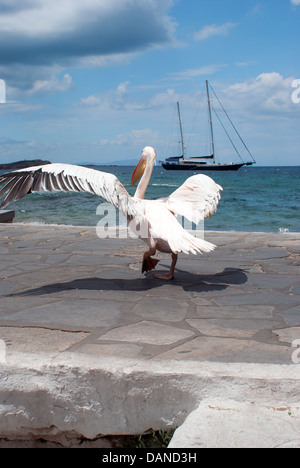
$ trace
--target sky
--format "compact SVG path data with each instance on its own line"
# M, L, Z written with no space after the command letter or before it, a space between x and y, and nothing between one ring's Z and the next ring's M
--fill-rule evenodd
M125 163L139 159L143 146L155 147L159 159L180 154L176 102L180 103L187 156L210 153L205 80L208 80L259 166L300 165L300 66L299 53L300 31L300 0L133 0L0 0L0 164L26 159L39 159L76 164L89 163L99 164L118 161ZM217 157L222 162L235 161L236 155L220 125L218 118L213 115ZM218 102L210 88L212 106L222 119Z

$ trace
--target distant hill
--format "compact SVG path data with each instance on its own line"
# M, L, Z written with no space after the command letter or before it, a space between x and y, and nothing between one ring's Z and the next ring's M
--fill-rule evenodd
M28 167L45 165L50 163L49 161L37 160L23 160L25 161L21 161L5 164L0 164L0 170L20 169L26 168Z
M136 159L122 160L113 161L100 163L91 162L89 163L85 162L79 163L79 165L84 166L94 167L103 166L136 166L139 160L137 157Z
M135 158L135 159L124 160L120 160L103 163L102 165L106 165L129 166L136 166L139 161L139 158Z

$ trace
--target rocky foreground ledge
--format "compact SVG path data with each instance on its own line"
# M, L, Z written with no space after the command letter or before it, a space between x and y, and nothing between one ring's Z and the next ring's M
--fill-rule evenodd
M300 276L299 270L300 234L283 234L207 232L205 238L219 246L214 253L197 257L181 255L177 265L175 280L170 283L154 279L150 273L144 276L140 271L144 245L135 239L98 239L95 228L4 224L0 228L0 402L0 438L5 439L29 439L64 440L65 445L73 438L95 439L101 436L125 434L140 434L149 429L166 429L178 427L169 447L249 447L300 446L299 390L300 368ZM166 270L170 263L169 256L161 255L157 270Z

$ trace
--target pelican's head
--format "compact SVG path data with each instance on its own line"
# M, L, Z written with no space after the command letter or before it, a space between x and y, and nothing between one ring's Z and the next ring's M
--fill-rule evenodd
M144 174L146 167L152 166L151 167L153 168L155 161L156 157L156 153L153 147L148 146L143 149L141 158L132 175L131 181L132 185L135 185L142 176Z

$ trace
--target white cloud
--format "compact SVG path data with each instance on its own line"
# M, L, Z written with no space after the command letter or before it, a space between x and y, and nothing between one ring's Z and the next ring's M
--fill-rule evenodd
M257 62L254 60L250 60L248 61L241 62L237 62L234 64L238 67L246 67L254 65Z
M105 93L97 95L91 95L80 100L81 106L86 107L95 108L99 111L107 113L111 113L117 110L119 112L120 110L125 111L129 114L129 112L138 112L149 109L156 109L160 107L165 107L177 102L178 96L173 89L168 89L162 92L151 95L147 97L139 98L138 95L139 87L135 88L130 88L130 82L126 81L118 85L117 89L105 92Z
M130 132L118 135L116 139L109 140L105 139L101 140L101 146L113 146L122 147L126 146L135 147L135 146L140 147L146 146L147 142L151 142L154 146L158 139L158 134L150 129L140 129L136 130L133 130Z
M167 13L171 0L162 2L158 0L84 0L34 0L20 7L14 2L15 8L0 8L0 42L6 46L1 48L0 55L1 64L14 63L27 63L43 65L56 63L63 64L67 61L75 61L84 57L93 57L136 52L151 47L172 44L175 27Z
M127 88L129 85L129 81L125 81L127 82L120 83L118 87L117 88L115 95L116 99L116 102L119 104L117 105L121 105L125 102L127 94Z
M5 163L8 162L27 159L33 159L40 158L47 159L49 154L50 153L57 151L58 144L52 143L39 143L33 140L27 141L16 140L7 138L0 138L1 162Z
M169 78L167 79L180 80L187 80L199 77L200 76L207 76L215 73L226 66L227 65L221 64L212 64L210 65L209 65L194 69L189 69L176 73L171 74Z
M32 87L29 92L29 94L48 93L65 92L71 89L73 85L72 78L69 74L64 74L61 82L57 77L53 76L49 79L42 80L38 80L34 82Z
M205 40L215 36L226 36L229 32L232 29L237 26L237 23L234 23L228 22L221 25L214 24L205 26L199 31L194 33L194 39L198 41L203 40Z
M291 2L292 4L298 6L296 5L300 5L300 0L291 0Z
M155 94L149 101L146 105L146 107L153 108L164 106L164 107L174 103L179 99L178 95L176 95L175 90L171 89L169 89L164 92Z
M194 92L187 89L179 94L175 87L159 90L148 88L146 96L125 80L110 91L102 94L88 96L81 100L81 105L73 106L62 115L54 116L43 122L43 127L47 129L42 140L46 142L50 135L55 139L63 128L64 141L60 143L55 141L50 143L0 141L0 147L3 160L16 160L30 157L48 159L54 162L62 161L73 163L80 162L85 160L103 162L135 157L143 147L149 144L155 146L161 159L168 155L176 154L176 147L178 140L178 124L176 110L176 100L181 104L186 144L190 154L195 150L199 151L199 142L204 145L209 142L207 124L207 108L204 89ZM266 73L229 85L220 81L215 82L213 86L218 96L255 158L261 163L276 163L276 157L282 158L282 154L297 164L299 141L297 130L299 118L299 105L293 104L291 97L296 88L291 87L295 77L286 77L277 72ZM226 152L227 138L214 115L214 124L217 150L223 149L223 137ZM25 120L25 129L31 129L38 126L37 117L33 120ZM205 112L204 119L195 126L195 112L202 117L202 107ZM213 93L211 93L213 105L224 122ZM282 164L283 160L278 158L278 163ZM6 116L11 106L6 109ZM228 129L231 136L232 129ZM0 112L5 106L0 107Z
M227 98L236 109L239 108L243 114L251 112L252 116L256 114L258 119L267 115L271 118L277 118L280 113L282 116L294 113L296 107L291 101L293 77L284 78L282 75L276 72L262 73L258 77L249 79L243 82L236 83L228 88L225 94Z
M92 96L85 97L87 98L82 98L80 102L83 106L89 106L91 107L100 105L102 101L100 96L90 95Z
M293 77L283 77L279 72L264 73L229 86L220 83L215 89L224 106L234 118L245 120L250 119L251 121L268 119L273 120L280 116L293 119L299 108L292 103L291 97L294 90L292 87ZM126 113L126 120L134 122L142 115L144 119L150 118L154 124L157 113L170 115L170 109L175 108L177 100L181 102L186 120L190 114L194 115L193 109L202 95L202 89L196 92L177 93L176 88L169 87L159 92L147 93L147 96L139 95L138 90L127 81L119 84L116 89L97 95L93 95L82 98L80 102L82 111L86 108L90 116L106 115L112 120L117 111L118 119L122 121L123 116L120 112ZM201 69L189 70L176 74L173 79L187 79L201 75L207 76L208 69ZM199 102L199 106L205 105L205 101ZM212 94L212 99L217 103Z
M6 103L6 85L4 80L0 79L0 103Z
M65 80L60 84L57 77L53 79L48 77L56 76L68 67L106 67L116 63L128 62L139 53L152 48L172 46L176 43L174 36L175 24L167 13L174 0L23 0L0 0L0 65L0 75L7 83L15 98L20 91L56 90L68 89L68 84Z
M117 89L105 92L105 93L97 95L91 95L80 100L80 104L83 106L93 107L97 107L103 111L106 111L115 109L119 110L126 107L127 101L127 94L129 85L129 81L125 81L118 85Z

